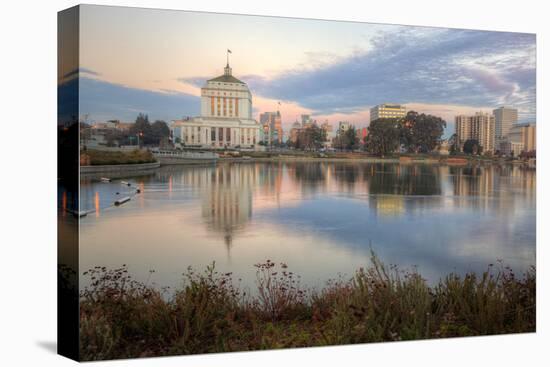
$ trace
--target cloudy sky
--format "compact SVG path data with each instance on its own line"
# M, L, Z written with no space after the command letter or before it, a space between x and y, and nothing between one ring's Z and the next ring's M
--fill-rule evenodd
M113 119L133 121L138 112L148 113L151 119L171 120L199 114L200 88L207 79L223 74L227 48L231 49L230 62L235 76L248 84L253 94L255 118L261 112L275 110L279 100L284 125L289 126L301 113L309 113L319 120L334 123L344 119L365 127L369 123L368 109L374 105L386 102L407 104L408 109L439 115L449 122L448 131L453 129L452 121L455 114L489 110L502 105L518 108L521 121L535 121L536 77L536 41L534 35L529 34L311 20L93 6L85 5L81 9L80 68L80 100L81 114L87 114L90 121Z

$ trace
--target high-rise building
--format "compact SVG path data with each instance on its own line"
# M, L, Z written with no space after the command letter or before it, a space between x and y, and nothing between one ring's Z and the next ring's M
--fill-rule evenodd
M493 152L495 148L495 116L487 113L478 112L473 115L460 115L455 117L455 128L459 149L462 150L464 143L468 140L477 140L484 152Z
M406 106L395 104L386 103L375 106L370 109L370 122L381 118L401 118L406 116Z
M508 136L508 140L513 143L522 144L522 151L529 152L536 151L536 124L528 123L526 124L516 124L512 126L509 132Z
M517 123L518 117L518 113L517 109L510 108L506 107L501 107L493 110L493 114L495 118L495 137L496 141L500 141L507 138L511 128Z
M267 112L260 114L260 124L262 125L264 132L264 142L268 144L277 143L282 143L283 139L283 132L280 111L274 112Z
M332 145L332 141L335 136L333 129L333 126L329 124L328 120L326 120L323 124L322 123L320 128L324 130L326 134L325 138L325 142L323 142L323 145L327 148L331 147Z
M289 137L290 142L293 144L294 144L298 141L298 137L302 129L302 125L297 121L295 121L292 126L290 130Z
M528 125L524 127L523 142L524 148L526 152L536 151L536 124L526 124Z

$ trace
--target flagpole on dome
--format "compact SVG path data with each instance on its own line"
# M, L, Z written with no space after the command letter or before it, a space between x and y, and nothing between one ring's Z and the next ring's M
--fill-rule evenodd
M229 76L232 74L231 67L230 69L229 62L229 54L233 52L229 49L227 49L226 54L227 60L227 64L225 68L224 69L224 75Z

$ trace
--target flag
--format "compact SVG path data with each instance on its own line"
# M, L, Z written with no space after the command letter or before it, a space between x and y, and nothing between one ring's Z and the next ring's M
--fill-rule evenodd
M229 49L227 49L228 54L229 53L231 53L233 52Z

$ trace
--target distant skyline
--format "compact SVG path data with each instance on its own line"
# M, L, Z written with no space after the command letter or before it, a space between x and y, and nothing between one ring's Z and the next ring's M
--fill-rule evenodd
M277 110L279 100L285 130L301 114L310 114L322 123L327 118L333 125L344 119L362 127L369 123L369 109L375 105L387 102L405 104L408 109L440 116L448 122L446 136L454 130L454 115L479 111L489 112L503 105L518 108L520 122L534 122L536 114L536 42L534 34L499 32L268 17L83 5L80 20L80 113L95 121L114 119L133 121L139 112L147 113L151 119L171 120L200 114L200 88L207 79L223 74L226 49L231 49L230 62L234 75L248 84L253 95L254 116L257 120L261 112Z

